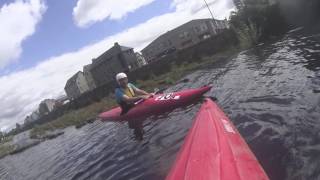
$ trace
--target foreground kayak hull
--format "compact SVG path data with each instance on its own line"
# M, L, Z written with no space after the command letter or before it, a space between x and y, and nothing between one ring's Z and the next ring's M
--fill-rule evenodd
M189 132L173 166L166 179L169 180L267 180L268 177L252 152L235 127L218 106L211 100L207 98L203 104L195 119L193 126Z
M140 118L149 116L155 114L162 113L187 104L192 102L198 98L199 98L205 93L212 88L209 86L205 86L200 88L181 91L173 93L158 94L153 97L148 99L141 102L131 109L125 114L121 116L121 108L119 107L107 111L100 114L99 117L102 121L112 121L129 120L133 118Z

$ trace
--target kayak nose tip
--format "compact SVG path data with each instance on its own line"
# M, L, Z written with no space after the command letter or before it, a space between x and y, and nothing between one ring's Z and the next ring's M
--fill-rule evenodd
M212 86L210 85L204 85L203 88L207 91L211 90Z

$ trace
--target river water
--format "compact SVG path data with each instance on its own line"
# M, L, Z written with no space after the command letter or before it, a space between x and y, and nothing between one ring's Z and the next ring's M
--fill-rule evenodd
M205 68L188 75L189 82L181 83L169 88L167 92L199 87L210 83L215 87L205 95L218 97L217 102L234 123L249 145L271 179L280 180L286 179L291 180L307 180L320 179L320 34L310 34L304 33L300 31L291 32L278 41L267 44L262 44L253 49L241 53L234 57L227 60L220 60ZM136 120L133 124L97 121L80 129L68 128L64 134L55 139L46 141L19 154L8 156L0 160L0 179L16 180L73 179L164 179L169 170L201 104L199 102L162 115L151 117L145 120Z

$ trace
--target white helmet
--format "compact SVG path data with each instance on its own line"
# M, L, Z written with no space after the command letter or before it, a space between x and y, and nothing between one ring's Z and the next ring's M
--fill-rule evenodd
M127 78L127 75L126 74L122 72L123 73L118 73L116 76L116 80L119 81L120 79Z

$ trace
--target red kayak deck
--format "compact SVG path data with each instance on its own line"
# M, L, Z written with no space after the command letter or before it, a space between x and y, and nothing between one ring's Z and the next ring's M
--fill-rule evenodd
M177 92L171 93L159 94L155 96L137 104L124 115L120 115L121 111L120 107L115 108L100 114L99 117L103 121L112 121L129 120L133 118L139 118L148 116L159 113L165 112L181 106L186 105L199 98L205 93L212 88L209 86L205 86L200 88L194 89L185 90Z
M207 98L203 104L195 119L193 126L189 132L173 166L166 179L169 180L265 180L269 179L254 155L249 148L247 144L234 126L219 107L211 100Z

